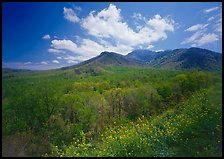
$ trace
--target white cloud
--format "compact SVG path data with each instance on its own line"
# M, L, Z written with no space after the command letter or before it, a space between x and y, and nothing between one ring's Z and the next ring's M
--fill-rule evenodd
M58 56L57 59L62 59L62 57Z
M159 14L155 15L153 19L150 19L146 25L138 32L140 33L144 36L148 36L148 40L150 43L153 42L157 41L161 39L163 40L167 38L166 30L168 33L168 31L173 32L174 30L174 21L172 19L162 18ZM142 40L144 40L143 38Z
M196 40L197 42L197 39L201 37L202 35L203 37L203 31L198 31L196 32L191 36L190 37L185 39L181 44L184 44L195 43Z
M221 12L213 16L211 16L207 19L203 19L208 23L196 24L186 29L185 31L192 32L193 32L193 35L190 36L184 39L185 40L180 43L183 44L190 44L191 46L198 47L214 43L219 40L219 37L222 37L222 14ZM208 13L214 11L218 9L218 7L214 7L203 11L206 13Z
M58 52L61 51L65 50L66 51L75 52L77 47L77 45L70 40L65 40L65 39L63 40L53 40L51 41L52 45L50 46L52 46L54 50L58 50Z
M146 48L149 49L151 49L155 46L151 45L150 45Z
M197 45L200 46L204 45L205 44L212 43L218 40L219 40L217 35L213 33L208 33L210 34L205 34L197 41Z
M133 18L138 21L140 20L144 20L142 21L147 22L146 16L145 18L141 13L134 13L132 17Z
M136 32L128 26L126 22L124 22L122 17L121 14L121 10L116 7L115 5L111 4L110 4L108 8L104 9L101 11L94 15L95 12L91 12L87 17L82 20L81 25L83 28L87 30L90 35L100 38L111 38L115 40L117 44L121 44L125 45L134 46L140 45L157 41L161 39L166 39L167 37L167 33L165 33L169 31L172 32L174 31L174 21L169 19L163 18L159 15L155 15L154 18L148 20L146 24L138 31L140 32ZM143 17L139 14L135 15L139 17Z
M98 12L92 11L85 17L81 19L72 21L79 22L80 26L92 37L82 39L81 37L75 36L76 38L75 42L71 40L67 39L57 39L51 41L51 48L48 49L49 52L57 53L57 55L64 59L68 63L75 63L83 61L96 56L105 51L110 51L119 53L125 55L130 52L134 49L139 48L146 48L150 49L154 47L152 43L157 41L166 39L168 35L166 33L175 31L174 25L177 24L169 17L162 17L158 14L153 17L148 19L139 13L134 14L134 17L142 21L141 27L138 31L134 31L124 20L121 14L121 10L114 5L110 3L109 7L102 10ZM71 9L64 8L64 12L65 18L71 21L70 15L74 15L76 16L75 12Z
M203 29L202 31L198 31L193 34L193 35L188 38L187 38L182 42L180 43L183 44L191 44L191 46L195 47L200 46L211 43L213 43L218 40L219 40L217 35L213 33L205 33L205 32Z
M214 31L219 32L222 37L222 16L220 16L220 18L215 22L214 27Z
M53 63L61 63L57 60L52 60Z
M78 6L75 6L74 9L80 12L82 11L82 8Z
M211 7L213 8L206 9L205 8L204 13L209 13L213 11L218 10L219 7Z
M52 48L50 48L49 47L48 52L55 53L66 53L62 50L54 49Z
M185 31L189 31L190 32L195 31L206 28L208 25L209 24L198 24L194 25L185 30Z
M41 64L46 65L49 63L46 61L42 61Z
M135 27L136 25L136 30L139 31L144 25L145 24L147 23L147 18L145 17L140 13L134 13L132 16Z
M64 61L65 59L67 63L78 63L82 61L87 60L86 57L80 56L75 55L77 56L65 55L63 57Z
M222 24L218 24L214 27L216 27L215 31L218 32L220 32L222 35Z
M33 63L32 62L25 62L24 65L28 65Z
M158 49L160 50L156 50L155 52L160 52L165 50L162 49Z
M52 63L48 63L48 59L47 61L35 62L37 63L32 62L32 63L28 65L24 65L24 63L22 62L5 62L3 61L2 63L2 67L5 68L23 69L36 70L46 70L58 68L63 67L63 65ZM65 66L68 66L68 64L66 65L65 63Z
M67 60L67 63L72 64L70 63L75 64L79 62L80 61L71 60Z
M66 39L62 40L53 40L51 41L53 49L58 51L59 52L66 51L74 54L72 55L74 56L78 59L76 60L86 60L89 58L96 56L103 51L105 51L106 48L105 48L101 45L96 42L89 39L82 39L82 41L80 45L78 47L76 43L75 43L70 40L64 40ZM60 56L66 57L68 56L64 54ZM67 59L70 60L72 59Z
M211 21L216 18L213 16L209 18L208 21Z
M76 23L80 21L79 16L78 18L75 12L73 12L75 11L70 8L68 8L64 7L63 10L64 8L63 15L64 13L64 18L74 23Z
M49 34L45 35L42 37L42 39L47 40L49 40L51 38Z

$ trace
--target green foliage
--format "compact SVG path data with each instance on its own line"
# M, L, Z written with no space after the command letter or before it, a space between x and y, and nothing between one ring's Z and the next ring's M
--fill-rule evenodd
M121 125L116 125L109 127L101 133L99 134L100 138L94 146L93 141L83 142L77 146L78 145L73 143L62 151L61 156L120 156L118 157L127 156L151 156L155 157L172 156L221 156L221 117L220 119L221 111L221 103L215 108L209 101L210 92L206 94L207 90L202 91L194 94L186 101L179 104L179 108L177 110L171 109L158 116L147 118L143 116L136 121Z
M3 117L3 134L8 135L18 133L32 133L32 139L28 145L30 153L37 156L122 156L221 156L222 127L221 120L221 94L222 80L220 75L202 72L181 72L168 70L148 68L140 68L116 67L109 66L105 67L91 69L84 73L85 69L74 72L74 69L66 70L48 71L41 73L31 71L21 75L18 73L13 76L8 76L3 79L2 113Z
M182 74L178 74L174 79L175 84L179 85L180 89L182 94L188 94L194 91L198 90L202 88L205 88L211 85L212 81L212 76L210 74L202 72L192 72L194 73Z
M163 87L159 87L157 90L158 94L161 96L162 96L163 99L167 99L168 98L172 95L172 91L170 87L168 86L161 86Z

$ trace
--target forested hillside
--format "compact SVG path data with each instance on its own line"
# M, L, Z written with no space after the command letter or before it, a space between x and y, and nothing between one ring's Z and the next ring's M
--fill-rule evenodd
M190 70L211 71L221 71L222 65L222 54L209 50L200 48L192 47L190 48L176 49L172 50L158 51L158 52L147 50L135 50L128 54L126 57L137 60L152 67L169 68L181 70Z
M222 102L222 78L220 73L204 72L195 71L193 72L187 72L164 69L132 67L108 66L101 67L87 68L81 71L76 68L71 68L63 70L36 71L20 72L11 72L11 75L3 73L2 90L2 119L3 137L14 136L18 136L24 139L24 150L28 156L222 156L222 124L221 120ZM3 156L7 156L7 152L3 148Z

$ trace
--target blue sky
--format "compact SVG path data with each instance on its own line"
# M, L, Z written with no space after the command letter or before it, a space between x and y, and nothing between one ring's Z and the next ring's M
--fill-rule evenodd
M222 51L222 2L171 2L110 2L41 2L2 2L2 63L3 67L39 70L58 68L65 66L73 65L98 55L103 51L113 51L125 55L133 50L138 49L162 50L182 48L197 47L204 48L218 52Z

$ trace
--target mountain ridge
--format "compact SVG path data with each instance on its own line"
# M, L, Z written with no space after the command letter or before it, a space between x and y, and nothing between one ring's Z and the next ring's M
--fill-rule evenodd
M75 68L91 68L104 66L108 65L117 66L136 67L134 66L145 67L168 68L172 69L183 70L190 70L195 69L193 70L216 71L222 71L222 53L215 52L210 50L194 47L189 48L183 48L171 50L155 51L143 49L134 50L126 55L123 55L119 53L111 52L107 51L101 52L101 54L97 56L82 62L75 65L58 68L60 70L65 70ZM27 69L21 69L2 68L3 73L9 72L32 71Z
M142 65L141 62L134 59L131 59L125 56L118 53L105 51L103 52L101 52L101 54L88 60L82 62L78 64L66 67L60 68L63 69L73 68L88 67L94 67L107 65L122 66L140 66Z
M128 54L126 56L130 58L137 59L143 62L147 63L148 66L155 67L170 68L186 70L191 69L195 69L209 71L218 70L219 72L222 68L222 54L220 53L205 49L203 49L195 47L190 47L192 48L182 48L178 49L161 51L157 52L148 50L146 54L145 50L144 53L141 51L137 51L135 50Z
M78 64L68 67L62 69L72 68L95 67L108 65L119 66L126 66L130 67L135 66L146 67L167 68L181 70L191 70L216 71L222 71L222 54L220 53L205 49L194 47L189 48L183 48L171 50L158 51L158 52L150 50L141 49L135 50L131 52L126 55L119 54L119 53L104 51L99 55L88 60L82 62Z

